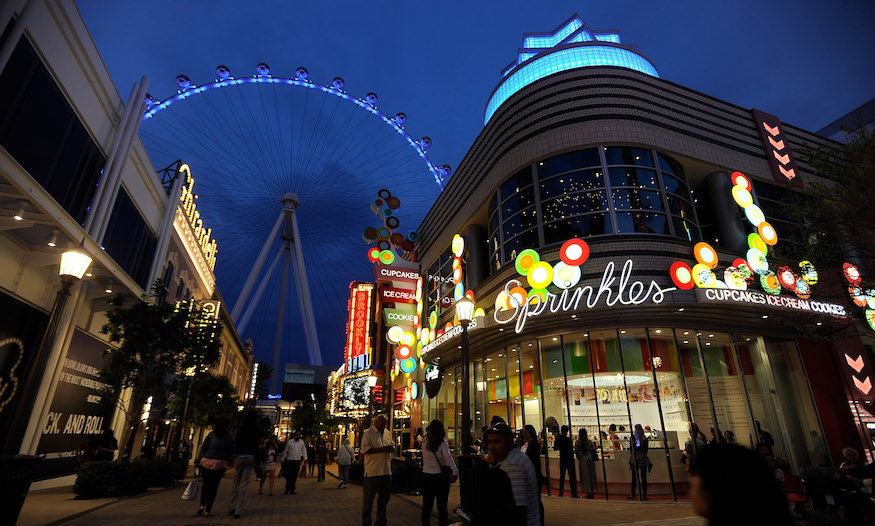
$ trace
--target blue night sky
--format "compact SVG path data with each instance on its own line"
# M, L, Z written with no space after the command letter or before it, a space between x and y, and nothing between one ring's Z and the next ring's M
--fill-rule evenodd
M406 128L415 137L429 135L435 143L428 152L435 163L457 166L482 127L484 105L500 77L500 70L514 59L524 32L550 31L576 12L594 29L619 29L623 43L635 43L656 66L662 78L747 108L755 107L778 116L785 122L815 131L871 99L875 77L873 64L875 5L871 0L819 1L742 1L717 3L682 1L538 2L509 0L488 2L377 2L181 1L154 0L150 2L76 0L78 6L123 99L143 74L151 78L150 93L162 100L176 92L174 77L183 72L197 84L214 80L216 65L227 64L236 75L252 75L257 62L268 62L273 73L292 76L296 67L305 65L314 81L327 83L338 74L345 79L347 92L359 96L374 90L380 97L379 108L390 115L402 110L409 118ZM326 364L340 364L345 304L327 314L322 347ZM292 343L284 352L285 362L306 362L304 346ZM271 345L256 343L258 358L268 360ZM344 288L351 279L366 279L361 274L340 277ZM228 300L221 272L217 269L221 289Z

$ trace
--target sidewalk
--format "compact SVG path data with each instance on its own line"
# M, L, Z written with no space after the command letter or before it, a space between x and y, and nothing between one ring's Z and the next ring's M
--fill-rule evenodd
M257 495L258 483L253 477L250 484L246 508L240 520L234 520L226 514L230 496L232 472L222 480L214 509L215 517L207 519L194 515L199 503L180 500L184 486L131 499L68 502L53 496L71 511L81 503L86 506L96 502L96 509L77 518L61 521L66 525L149 525L197 525L322 526L360 526L361 520L362 487L351 484L348 489L338 489L336 479L331 473L325 482L317 483L315 478L298 479L296 495L282 495L284 480L277 479L273 497ZM560 526L581 524L583 516L588 526L629 524L663 526L702 526L704 521L694 516L688 503L653 503L589 501L580 499L544 497L546 524ZM421 497L393 494L388 507L390 523L394 526L419 525ZM48 495L28 495L19 525L41 525L39 512L49 504ZM450 515L459 501L458 483L450 493ZM433 513L432 524L437 524L437 516ZM72 494L67 492L67 499L72 499Z

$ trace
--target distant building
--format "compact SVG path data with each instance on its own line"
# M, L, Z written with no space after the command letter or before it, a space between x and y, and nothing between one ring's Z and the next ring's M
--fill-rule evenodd
M327 382L329 377L334 371L333 367L301 364L286 364L281 399L290 403L294 406L317 402L320 408L325 405L327 394Z
M850 136L863 127L871 131L875 129L875 99L873 99L851 111L816 132L819 134L839 142L848 142Z

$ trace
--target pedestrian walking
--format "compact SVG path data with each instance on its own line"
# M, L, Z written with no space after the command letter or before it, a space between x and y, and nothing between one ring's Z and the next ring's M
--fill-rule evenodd
M212 509L216 496L219 484L227 468L234 451L234 440L229 431L230 421L223 417L216 420L213 430L207 436L202 445L196 467L203 479L203 489L201 493L201 503L196 514L208 517L213 516Z
M394 450L394 446L391 433L387 428L388 420L386 414L381 414L376 417L372 426L363 433L361 444L361 450L364 460L363 498L362 521L363 526L371 526L372 520L373 500L377 498L376 526L387 526L387 506L391 493L391 455Z
M338 488L347 488L349 475L350 466L354 458L354 452L350 444L350 438L344 437L342 445L337 454L338 472L338 480L339 478Z
M325 471L329 453L328 450L326 441L324 439L320 438L317 444L316 452L317 474L317 482L324 482L326 474Z
M450 487L458 478L458 470L450 452L443 423L435 418L429 425L422 443L423 472L422 479L422 492L423 500L421 514L421 520L422 526L429 526L431 521L431 514L436 499L440 526L448 526L448 498Z
M579 467L581 487L581 491L586 493L586 499L593 499L597 486L597 481L595 467L596 452L595 445L588 437L586 429L580 428L577 443L575 447L575 451Z
M155 455L155 459L164 461L167 460L167 448L164 441L161 441L156 451Z
M249 483L256 461L255 457L260 443L260 431L258 425L258 414L255 410L251 410L245 415L243 423L237 433L235 439L235 472L229 508L229 514L236 519L240 517L244 510Z
M695 472L698 451L705 447L704 436L700 431L697 424L693 423L690 425L691 433L691 438L686 441L682 461L685 465L685 470L689 472Z
M757 524L766 524L772 526L790 526L794 524L786 498L781 487L772 475L770 468L756 452L738 445L719 443L702 448L698 453L695 473L690 480L690 497L695 513L707 519L708 526L750 524L753 519Z
M498 423L488 431L489 453L487 460L492 466L505 472L510 482L512 496L516 507L512 517L495 518L482 524L524 524L528 526L539 526L540 522L537 495L537 481L534 469L530 460L517 448L513 446L514 434L507 424Z
M770 455L774 455L774 450L775 442L772 436L769 432L763 430L759 421L755 421L756 426L759 438L759 443L765 445L768 449Z
M272 496L272 493L275 479L276 471L282 452L279 444L277 435L272 435L266 442L264 446L265 455L262 467L262 474L258 494L261 495L263 494L262 490L266 479L269 479L269 491L268 496Z
M283 472L286 480L285 490L285 494L296 494L296 482L299 472L302 468L303 462L307 460L307 449L305 444L301 439L300 431L296 431L293 436L293 439L287 442L282 454L281 459Z
M312 439L307 442L307 451L308 471L307 476L313 476L314 471L316 467L317 461L316 448Z
M525 425L523 432L524 442L520 449L529 459L532 463L536 476L537 489L539 513L540 525L544 526L544 511L541 494L544 478L542 473L540 457L540 445L535 428L531 425Z
M628 499L633 500L636 498L636 488L638 491L638 498L643 501L647 500L647 475L652 468L652 463L649 458L648 453L649 448L648 439L641 425L636 423L630 442L632 451L630 458L629 467L632 473L631 493Z
M568 435L569 429L567 425L562 425L560 431L560 435L555 438L554 445L554 450L559 451L560 469L559 496L564 496L564 485L566 473L568 474L570 490L572 498L577 498L577 485L573 458L573 445L571 439Z

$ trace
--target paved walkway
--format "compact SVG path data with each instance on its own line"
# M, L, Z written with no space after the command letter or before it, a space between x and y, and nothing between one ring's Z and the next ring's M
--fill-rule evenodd
M222 481L214 510L217 516L210 518L195 516L198 503L181 500L182 487L135 498L123 499L96 509L62 524L89 526L100 525L124 526L129 525L185 525L207 526L221 525L296 526L359 526L362 495L360 486L350 485L348 489L338 489L334 478L330 475L325 483L317 483L315 478L299 479L296 495L282 496L283 480L277 480L273 497L257 495L257 481L253 478L249 490L245 512L239 521L227 516L227 507L232 483L228 474ZM546 525L559 526L585 523L589 526L626 524L664 526L703 526L705 521L693 516L689 503L650 503L574 500L566 498L544 497ZM389 519L392 526L419 525L420 497L393 494L389 503ZM35 525L33 511L44 506L39 506L40 496L34 494L33 499L29 496L19 524ZM458 484L455 484L450 496L451 521L452 509L459 503ZM437 524L437 518L434 514L432 524Z

